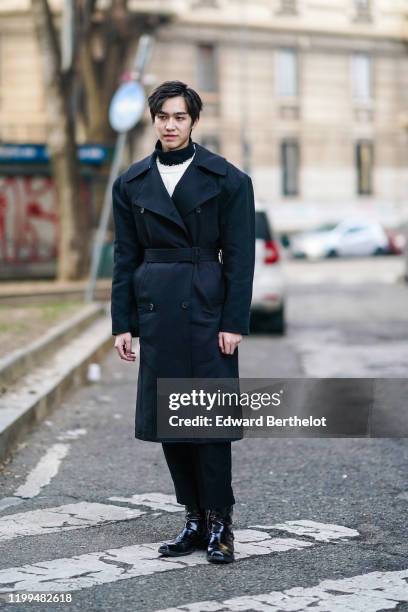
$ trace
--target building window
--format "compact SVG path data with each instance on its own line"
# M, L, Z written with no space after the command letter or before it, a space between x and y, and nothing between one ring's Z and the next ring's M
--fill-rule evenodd
M372 16L371 11L371 0L354 0L355 19L359 21L370 21Z
M352 57L352 86L354 101L365 103L372 101L373 97L373 72L372 59L369 54L361 52L355 52Z
M197 57L198 87L203 92L218 92L218 82L217 65L216 50L213 44L200 44L197 50L198 54Z
M214 8L218 9L219 8L219 4L218 0L195 0L194 5L193 3L193 8L199 8L197 9L204 8Z
M204 135L201 139L201 145L206 148L207 148L214 153L220 154L220 142L218 137L216 136L208 135Z
M282 183L282 196L295 196L299 194L299 143L295 140L286 140L281 143L281 161Z
M369 141L360 141L356 143L356 159L357 181L357 189L358 195L373 195L373 176L374 152L373 143Z
M277 95L281 97L298 97L298 55L295 49L286 48L277 50L276 73L276 87Z
M297 13L297 0L278 0L278 14L285 15L296 15Z

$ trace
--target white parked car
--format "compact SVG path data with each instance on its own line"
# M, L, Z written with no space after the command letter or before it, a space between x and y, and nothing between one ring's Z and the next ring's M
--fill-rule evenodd
M253 289L253 294L251 306L251 330L257 330L267 332L285 333L284 285L281 266L281 256L278 244L274 237L266 211L256 209L256 254Z
M347 219L336 224L322 226L314 231L303 232L295 235L291 238L290 250L293 257L303 257L309 259L319 259L327 257L346 256L366 256L386 254L389 252L389 239L385 230L379 222L357 218L355 219Z

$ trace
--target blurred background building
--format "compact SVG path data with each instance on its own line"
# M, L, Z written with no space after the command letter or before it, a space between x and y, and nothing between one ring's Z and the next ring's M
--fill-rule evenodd
M200 90L206 107L198 134L203 143L249 171L254 179L257 198L268 204L272 211L276 228L283 231L301 228L320 220L336 220L355 210L377 214L386 223L394 223L407 212L408 180L408 136L404 119L408 104L407 2L396 0L220 0L203 0L192 2L173 2L180 9L180 20L159 31L151 68L158 81L179 78ZM147 153L151 147L152 135L147 131L139 153Z
M359 212L378 218L387 226L395 226L407 218L408 176L408 97L407 0L200 0L129 0L126 7L136 18L145 19L148 14L170 13L174 19L155 28L155 46L144 80L147 94L163 80L180 79L199 91L204 101L204 112L194 138L249 172L253 178L257 200L268 208L278 232L290 232ZM35 36L29 2L25 0L2 0L0 7L0 176L14 176L13 191L18 193L18 176L27 176L27 162L40 176L47 163L42 147L47 139L46 91L40 65L38 44ZM132 132L128 163L150 153L156 140L147 108L143 124ZM83 161L92 180L93 168L106 162L104 146L112 146L113 136L93 149L79 120L76 139L83 145ZM55 202L50 188L47 203L31 210L47 225L55 222ZM0 233L5 232L11 192L0 178ZM58 21L64 0L50 2ZM102 10L109 0L98 2ZM39 145L30 150L20 145ZM47 192L46 182L40 187Z

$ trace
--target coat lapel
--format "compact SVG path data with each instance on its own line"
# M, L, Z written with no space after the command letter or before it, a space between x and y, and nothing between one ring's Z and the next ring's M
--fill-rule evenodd
M189 165L176 186L172 197L177 203L177 207L180 213L183 218L191 211L219 194L221 190L215 177L210 173L208 173L195 163L195 156L193 160Z
M195 142L196 152L192 161L177 184L173 193L173 199L177 198L177 207L168 193L158 170L154 153L140 161L130 167L125 176L125 181L130 182L144 172L144 176L140 182L139 188L132 196L132 202L136 205L146 208L169 219L175 223L189 236L189 232L183 219L190 211L218 195L221 189L215 175L225 176L227 172L227 163L224 158L211 152Z
M171 220L184 230L188 235L188 230L179 213L163 182L155 160L154 160L150 169L146 174L141 184L140 190L134 200L135 205L146 208Z

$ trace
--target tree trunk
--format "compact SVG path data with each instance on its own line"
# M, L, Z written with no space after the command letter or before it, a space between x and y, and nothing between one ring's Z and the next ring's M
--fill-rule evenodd
M113 0L103 22L93 23L92 18L93 4L88 1L83 7L80 22L80 33L79 55L80 59L82 83L85 93L85 104L83 110L85 119L86 137L88 142L105 144L114 142L114 134L109 124L108 115L112 95L118 86L120 77L125 65L129 40L140 34L128 11L126 0ZM99 39L102 48L103 58L95 59L92 51L94 44Z
M60 69L60 49L51 11L47 0L31 0L32 11L37 37L41 52L44 82L47 96L46 101L49 126L48 146L58 195L60 226L57 280L73 280L84 278L89 271L90 236L87 210L85 203L80 201L79 192L79 170L75 137L74 120L70 111L70 86L72 79L72 73L63 74Z

